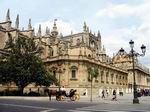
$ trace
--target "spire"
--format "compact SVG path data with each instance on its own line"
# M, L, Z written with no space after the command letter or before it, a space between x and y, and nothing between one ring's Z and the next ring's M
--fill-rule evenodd
M9 8L6 15L6 22L9 21L10 21L10 13Z
M55 18L54 22L53 26L54 24L53 29L57 30L56 21L58 20L56 19Z
M33 28L32 36L35 36L35 29Z
M106 53L106 50L103 44L103 53Z
M87 27L87 31L89 34L89 27Z
M54 22L53 28L51 32L52 36L55 36L55 38L58 34L56 23L57 19L55 19Z
M113 53L113 57L115 57L115 53Z
M22 27L22 31L24 31L24 27Z
M97 37L100 38L101 38L101 35L99 30L98 29Z
M71 34L72 36L73 32L71 29Z
M64 37L63 36L62 32L61 34L60 32L60 38Z
M98 50L101 51L102 51L102 47L101 36L99 29L97 34L98 46ZM104 47L104 46L103 45L103 47Z
M87 30L86 22L84 22L83 31L86 32Z
M39 27L37 35L39 37L41 37L41 24L39 24Z
M31 19L29 19L28 28L28 30L32 30Z
M95 33L94 31L94 35L95 37Z
M18 29L19 29L19 14L17 14L17 16L15 24L15 28Z
M47 36L50 32L50 30L47 25L46 30L46 32L45 32Z
M90 28L90 34L92 34L92 30Z

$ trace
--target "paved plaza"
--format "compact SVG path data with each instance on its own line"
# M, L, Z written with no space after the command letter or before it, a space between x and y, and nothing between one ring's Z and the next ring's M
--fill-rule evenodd
M107 97L108 98L102 99L102 98L97 96L93 96L93 100L91 103L90 98L91 97L81 96L81 97L79 101L70 101L70 99L65 99L65 101L56 101L54 96L50 102L48 97L0 97L0 112L31 112L29 111L34 112L128 112L149 112L150 110L150 96L144 96L139 98L140 102L140 104L132 104L132 100L133 100L132 94L127 94L123 96L118 96L118 100L116 101L111 101L111 96Z

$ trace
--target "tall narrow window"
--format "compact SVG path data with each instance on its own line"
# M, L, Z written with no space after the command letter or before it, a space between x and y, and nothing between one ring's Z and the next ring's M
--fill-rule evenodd
M101 81L104 81L104 74L102 70L101 73Z
M109 76L109 72L107 72L106 75L106 83L109 83L109 79L108 81Z
M77 79L77 70L78 70L76 66L72 66L71 69L71 79Z
M111 74L111 82L113 82L113 80L114 74Z
M53 56L54 54L53 48L49 47L49 56Z
M72 70L72 73L71 78L74 79L76 78L76 70Z
M119 78L121 82L121 75Z
M80 45L80 39L78 37L77 41L77 45Z
M120 75L119 78L120 86L122 83L122 77Z
M55 55L53 53L53 49L51 52L51 56Z
M116 75L116 84L118 84L118 75Z
M101 71L101 82L104 83L104 73L105 72Z
M53 71L53 74L55 78L56 76L56 71Z

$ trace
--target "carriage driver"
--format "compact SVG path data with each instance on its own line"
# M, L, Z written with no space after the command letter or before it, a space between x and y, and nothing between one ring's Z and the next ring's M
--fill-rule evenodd
M63 95L67 96L65 87L63 86L61 86L60 91L61 91Z

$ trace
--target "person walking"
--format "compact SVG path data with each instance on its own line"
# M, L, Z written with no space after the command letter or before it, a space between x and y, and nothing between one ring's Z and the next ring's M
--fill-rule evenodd
M112 101L117 101L117 99L116 90L113 90L113 96Z
M105 91L103 89L102 94L102 99L105 98Z
M106 90L106 94L108 98L109 95L108 90Z

